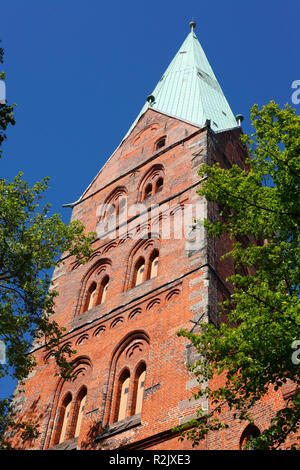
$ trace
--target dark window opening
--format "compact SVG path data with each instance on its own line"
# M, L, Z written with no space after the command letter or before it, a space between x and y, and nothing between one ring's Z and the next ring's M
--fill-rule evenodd
M156 193L162 190L163 186L163 178L160 177L157 181L156 184L156 191L155 191Z
M245 429L242 434L240 441L240 449L242 450L247 449L251 450L251 442L249 445L250 440L257 437L260 435L260 431L257 426L253 425L255 424L249 424Z
M146 186L145 191L144 199L149 199L147 198L151 197L152 193L152 184L150 183Z
M158 150L165 146L166 142L166 137L162 137L164 138L159 139L157 143L156 144L155 149Z

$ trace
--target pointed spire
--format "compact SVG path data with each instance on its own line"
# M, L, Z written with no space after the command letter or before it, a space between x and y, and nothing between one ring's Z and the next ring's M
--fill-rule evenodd
M194 31L196 24L194 20L189 23L191 30L177 53L156 86L152 93L148 96L147 101L129 131L129 133L139 118L149 107L161 112L175 117L201 127L205 126L206 121L210 120L212 130L219 131L237 127L237 122L217 80L211 67Z

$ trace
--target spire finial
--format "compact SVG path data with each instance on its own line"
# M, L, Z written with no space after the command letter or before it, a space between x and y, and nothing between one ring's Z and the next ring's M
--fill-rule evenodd
M191 29L192 33L193 32L196 26L196 24L194 20L194 18L190 23L189 25Z
M152 106L155 100L155 97L152 95L148 95L147 98L147 100L150 106Z

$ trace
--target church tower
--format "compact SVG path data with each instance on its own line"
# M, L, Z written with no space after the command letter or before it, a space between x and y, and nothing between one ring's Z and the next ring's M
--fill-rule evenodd
M199 408L209 410L208 400L189 400L198 383L185 366L195 358L189 342L175 334L180 328L197 331L198 321L218 322L218 302L228 297L226 278L234 271L230 261L219 262L220 256L229 245L227 238L219 241L209 238L199 220L213 216L214 208L196 193L202 183L197 172L201 163L219 162L222 167L230 167L234 162L243 166L247 154L239 139L241 128L226 99L194 31L196 25L191 21L190 32L151 94L123 140L80 198L72 205L72 220L80 220L88 231L97 231L90 260L81 266L72 256L64 256L62 265L53 273L53 288L59 292L53 319L66 328L61 347L71 346L76 352L72 361L76 380L64 381L56 375L55 360L42 344L34 347L37 366L26 380L23 393L15 394L14 405L21 418L40 425L40 435L28 449L191 449L191 444L186 441L180 442L173 428L190 420ZM234 426L203 441L197 449L238 449L247 423L237 422ZM17 433L12 439L14 445L23 447ZM263 424L263 415L258 413L258 430Z

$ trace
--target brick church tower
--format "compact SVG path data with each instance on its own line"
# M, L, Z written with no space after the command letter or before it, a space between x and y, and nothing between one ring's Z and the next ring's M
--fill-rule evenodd
M209 409L210 404L204 399L198 402L190 399L192 391L197 389L197 380L187 371L186 363L192 361L194 354L188 341L175 335L180 328L196 331L198 321L218 322L217 303L229 296L226 281L233 268L229 261L219 262L220 255L228 245L226 238L219 242L208 238L201 224L194 223L195 219L210 217L213 208L196 193L201 184L198 171L201 162L217 162L228 168L234 162L242 166L246 155L239 139L241 128L231 110L194 31L195 25L192 21L190 32L121 143L78 201L72 204L72 220L81 220L88 231L96 231L98 235L93 245L94 251L88 263L80 265L70 256L64 256L63 263L53 274L53 286L59 293L53 319L66 328L61 347L69 345L76 351L73 362L75 381L64 381L56 375L55 361L42 345L34 344L33 351L38 365L25 381L24 392L14 395L14 407L21 418L40 425L40 436L25 448L38 449L192 449L188 441L181 442L171 429L195 417L198 408ZM247 423L231 420L230 428L210 436L199 445L198 449L238 449ZM268 400L257 413L257 433L274 411L275 404ZM15 446L23 447L17 433L12 439Z

